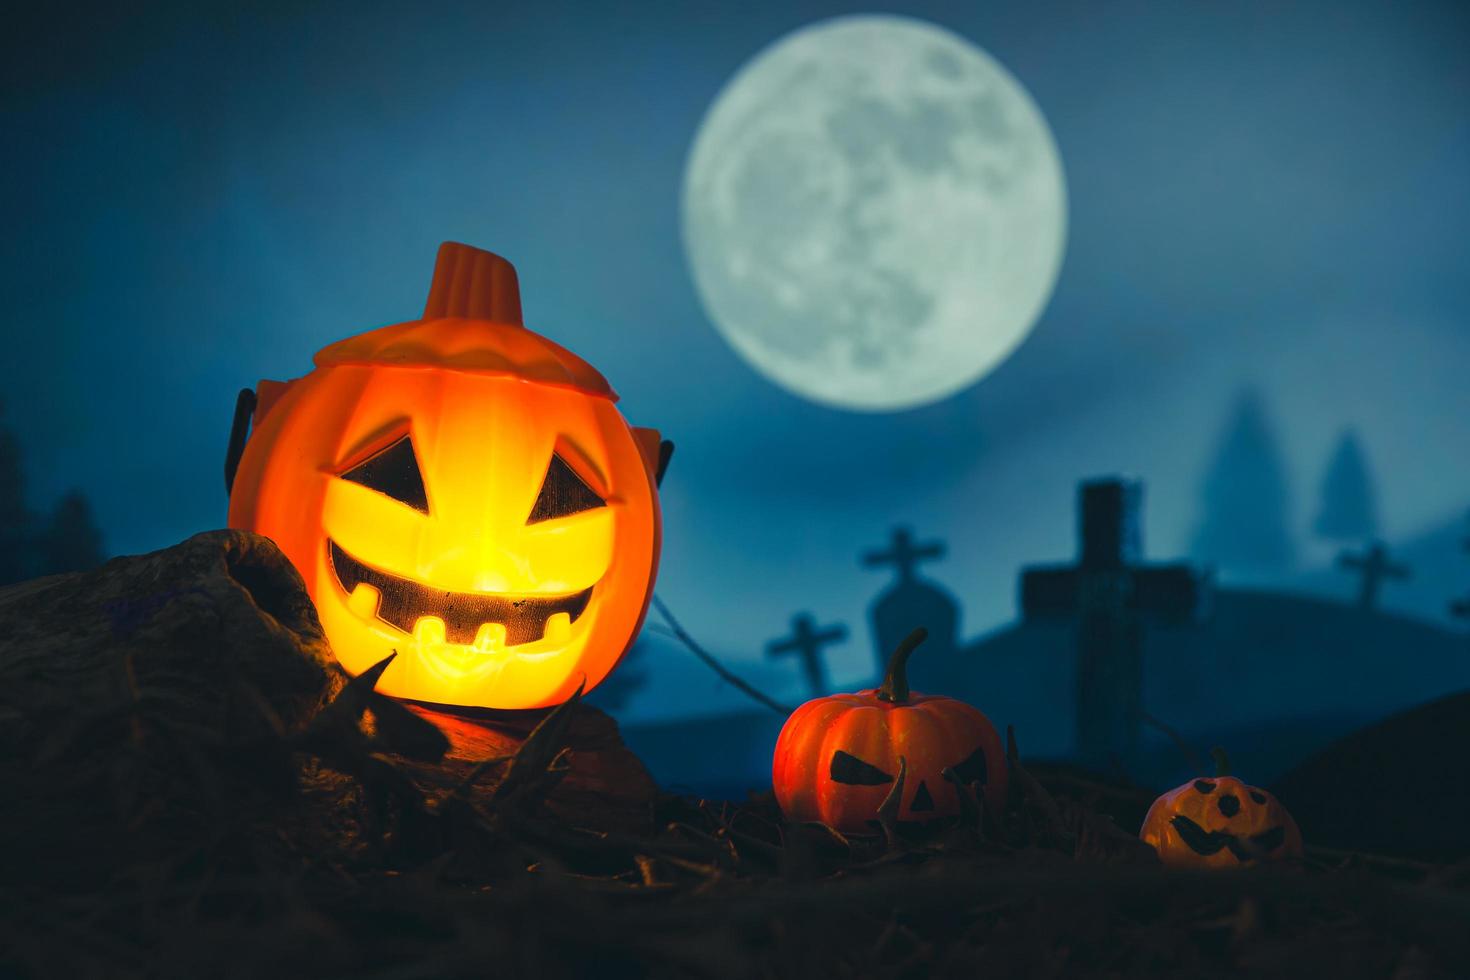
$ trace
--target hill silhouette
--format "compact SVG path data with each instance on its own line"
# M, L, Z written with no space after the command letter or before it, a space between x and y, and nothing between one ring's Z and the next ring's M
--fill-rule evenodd
M1449 605L1452 599L1470 596L1470 520L1464 510L1389 544L1391 558L1413 570L1410 578L1384 583L1378 605L1389 612L1421 619L1455 630L1464 630L1466 623L1449 615ZM1359 578L1330 564L1309 569L1274 582L1272 587L1350 603L1356 597L1359 587Z
M1470 686L1470 647L1464 635L1413 619L1313 597L1221 588L1208 621L1191 625L1154 625L1144 633L1142 709L1171 728L1203 757L1212 745L1227 746L1238 770L1257 783L1271 782L1339 738L1387 716ZM999 726L1014 724L1027 757L1061 762L1075 758L1075 631L1065 622L1021 622L965 643L950 656L915 655L909 669L914 690L957 697L977 706ZM713 795L739 794L768 780L770 755L785 717L742 701L667 638L658 637L648 652L649 662L670 665L650 671L663 708L684 708L684 716L624 720L625 737L659 779ZM1141 751L1122 775L1144 786L1163 786L1194 776L1189 759L1163 731L1147 727ZM768 672L751 672L758 685Z
M1427 859L1446 859L1470 854L1470 840L1465 829L1465 815L1470 806L1470 783L1462 778L1465 755L1470 748L1470 690L1451 695L1393 716L1338 740L1283 776L1273 788L1317 844L1335 848L1407 854Z
M1470 685L1470 656L1464 636L1424 622L1315 598L1247 590L1218 589L1211 618L1198 625L1150 627L1144 638L1143 709L1203 751L1216 744L1227 745L1239 771L1258 781L1269 781L1337 737L1391 713ZM942 663L915 660L912 671L915 688L942 691L975 703L999 724L1016 723L1031 754L1063 759L1074 754L1074 633L1066 624L1021 623L996 631L963 648L957 659ZM1134 779L1159 784L1189 776L1186 760L1161 732L1152 732Z

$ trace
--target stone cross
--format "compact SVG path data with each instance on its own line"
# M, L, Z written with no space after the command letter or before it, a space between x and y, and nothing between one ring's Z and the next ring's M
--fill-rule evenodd
M914 569L919 562L926 559L938 559L945 555L945 545L941 542L930 542L919 546L914 543L911 528L901 526L893 529L890 548L885 551L869 551L860 558L864 567L875 568L891 565L895 568L901 581L910 581L914 576Z
M1020 585L1022 614L1026 621L1067 618L1077 623L1076 751L1079 758L1097 765L1129 760L1137 751L1142 712L1143 630L1145 617L1184 622L1195 620L1205 611L1211 591L1209 576L1183 564L1150 566L1142 564L1141 504L1144 489L1139 481L1112 478L1081 483L1078 494L1080 553L1075 565L1023 568Z
M1364 554L1355 555L1347 552L1341 553L1337 559L1337 567L1349 570L1360 570L1362 574L1358 603L1362 608L1371 609L1376 608L1378 594L1384 579L1407 579L1412 571L1406 566L1390 561L1387 550L1382 542L1374 541Z
M807 613L799 613L791 620L792 636L768 643L766 650L768 656L796 655L801 659L802 667L813 696L825 694L830 688L822 655L823 646L844 641L848 635L846 627L840 624L818 629L812 616Z

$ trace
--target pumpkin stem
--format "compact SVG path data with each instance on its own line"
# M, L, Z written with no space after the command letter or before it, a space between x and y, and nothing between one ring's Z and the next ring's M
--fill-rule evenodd
M897 647L889 659L883 684L877 695L880 700L896 704L902 704L908 701L910 693L906 671L907 662L911 654L927 637L927 629L918 626Z
M460 243L446 242L440 246L423 319L466 318L523 326L517 275L511 263L498 255Z
M1229 758L1226 752L1223 748L1216 746L1211 751L1211 755L1215 762L1216 768L1215 777L1227 777L1231 775Z

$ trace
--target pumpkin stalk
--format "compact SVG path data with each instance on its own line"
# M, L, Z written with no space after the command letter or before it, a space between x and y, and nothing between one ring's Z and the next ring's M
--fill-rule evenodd
M889 703L902 704L908 701L910 694L906 669L909 656L927 637L927 629L918 626L899 645L890 657L885 674L884 682L877 695L878 699Z
M1211 755L1215 762L1216 769L1215 774L1216 777L1227 777L1231 775L1231 768L1228 756L1225 750L1221 747L1217 746L1211 750Z

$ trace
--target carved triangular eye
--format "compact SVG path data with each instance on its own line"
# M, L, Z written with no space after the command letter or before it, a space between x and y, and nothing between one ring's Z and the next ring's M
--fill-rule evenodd
M410 437L405 435L374 455L342 474L341 478L367 487L401 502L423 513L428 514L428 503L420 470Z
M605 502L559 455L553 454L541 490L526 523L532 524L561 517L604 506Z
M882 770L844 751L838 750L833 755L830 767L830 778L835 782L853 785L882 785L893 781L893 777Z
M983 746L975 749L965 760L953 767L951 771L959 780L962 786L977 783L983 786L988 784L988 762Z

